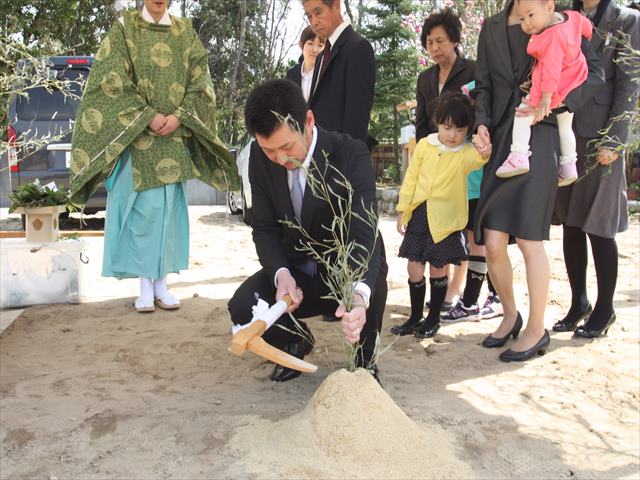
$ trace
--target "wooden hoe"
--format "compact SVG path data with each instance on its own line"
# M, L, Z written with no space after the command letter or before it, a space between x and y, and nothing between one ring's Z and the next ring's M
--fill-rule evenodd
M278 364L301 372L312 373L318 370L316 366L276 348L269 344L262 338L262 334L283 314L292 303L291 299L287 294L283 299L277 302L267 310L261 314L246 327L239 330L233 335L230 349L233 354L240 356L247 350Z

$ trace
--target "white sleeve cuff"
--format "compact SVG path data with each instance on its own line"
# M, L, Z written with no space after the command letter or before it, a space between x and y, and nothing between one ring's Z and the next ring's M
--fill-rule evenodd
M274 285L277 289L277 278L279 273L283 270L285 270L290 273L289 269L285 267L280 267L276 272L274 276Z
M355 283L354 288L355 292L363 296L363 300L368 307L369 303L371 294L371 290L369 286L363 282L359 282Z

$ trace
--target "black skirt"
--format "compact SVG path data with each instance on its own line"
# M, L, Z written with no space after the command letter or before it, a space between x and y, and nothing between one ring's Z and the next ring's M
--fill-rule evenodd
M478 199L474 199L469 199L468 202L468 220L467 224L465 228L467 230L473 230L474 226L474 220L478 203Z
M454 232L438 243L434 243L429 229L425 202L414 210L407 226L405 234L399 250L399 257L424 264L429 263L432 267L440 268L448 264L458 265L463 261L468 259L468 253L464 236L462 231Z

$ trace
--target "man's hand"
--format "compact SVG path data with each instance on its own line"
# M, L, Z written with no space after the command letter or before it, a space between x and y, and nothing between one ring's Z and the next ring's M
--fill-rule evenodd
M180 121L175 115L171 114L171 115L166 116L166 121L164 125L156 133L162 136L167 136L174 132L177 127L180 126Z
M597 162L601 165L608 165L612 163L619 158L619 154L615 151L605 147L599 147L597 154Z
M275 298L277 302L282 299L287 294L291 297L293 304L288 308L287 312L294 312L299 306L303 299L303 294L302 289L298 288L295 280L288 270L284 269L277 273L277 279L276 277L277 285Z
M398 214L397 223L397 230L400 235L404 236L406 231L406 226L402 223L403 212L401 212Z
M154 117L149 124L149 128L153 131L158 134L167 121L167 117L161 113L157 113Z
M342 329L348 343L353 344L357 343L359 341L362 330L366 322L366 311L361 297L356 293L354 296L354 306L350 312L346 312L344 304L340 303L336 311L335 316L341 319Z

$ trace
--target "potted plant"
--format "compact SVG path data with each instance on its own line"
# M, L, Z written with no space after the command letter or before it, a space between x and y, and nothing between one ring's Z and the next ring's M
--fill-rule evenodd
M9 213L17 212L25 215L26 241L38 243L57 241L60 237L58 216L62 211L76 211L78 207L69 200L69 192L64 188L58 188L54 183L42 186L37 178L33 183L21 185L18 189L9 194L11 205Z

